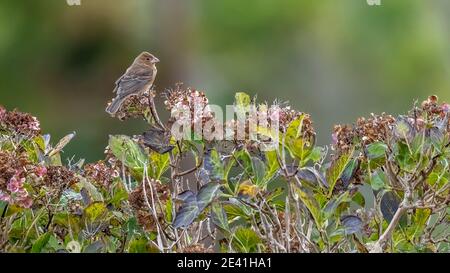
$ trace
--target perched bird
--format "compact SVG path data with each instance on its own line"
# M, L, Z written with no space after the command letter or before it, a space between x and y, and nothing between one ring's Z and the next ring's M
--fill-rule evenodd
M120 108L123 102L132 95L138 95L143 93L151 88L155 79L157 72L156 64L160 60L148 52L142 52L134 61L130 67L126 71L116 82L116 86L113 92L116 92L116 97L106 109L109 114L114 115Z

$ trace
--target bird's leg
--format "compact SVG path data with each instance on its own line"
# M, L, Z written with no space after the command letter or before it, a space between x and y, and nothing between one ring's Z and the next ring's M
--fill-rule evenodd
M165 131L166 131L166 129L164 125L160 119L157 113L156 108L154 101L154 97L155 95L153 90L149 90L149 105L151 113L152 116L155 121L159 127Z

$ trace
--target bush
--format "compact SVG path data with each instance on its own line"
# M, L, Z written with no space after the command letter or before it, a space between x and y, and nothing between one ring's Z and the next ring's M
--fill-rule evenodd
M335 125L333 132L333 144L323 147L315 146L315 134L310 115L290 109L287 104L261 105L244 93L237 93L234 108L238 113L252 107L259 114L274 115L274 108L279 119L276 130L257 127L256 132L263 140L250 138L221 140L188 138L177 140L169 128L178 122L174 117L163 123L159 119L152 102L155 95L153 91L126 100L116 117L122 120L142 118L149 123L149 130L138 136L119 135L110 137L104 160L86 165L82 161L63 164L60 153L75 135L70 134L53 146L49 135L42 134L37 119L28 114L0 109L0 207L1 219L0 252L282 252L449 252L449 208L450 110L448 104L440 104L434 95L404 115L396 117L384 114L358 119L354 125ZM202 126L212 121L215 128L222 126L210 109L204 93L178 85L166 94L166 108L174 114L181 109L188 110L192 136L205 130ZM250 131L247 120L235 120L225 122L232 131L242 124L247 137ZM266 148L273 139L279 140L271 150Z

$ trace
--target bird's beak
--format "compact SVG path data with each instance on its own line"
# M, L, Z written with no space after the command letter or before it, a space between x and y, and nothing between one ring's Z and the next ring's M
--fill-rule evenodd
M155 57L153 60L153 63L158 63L161 61L159 59Z

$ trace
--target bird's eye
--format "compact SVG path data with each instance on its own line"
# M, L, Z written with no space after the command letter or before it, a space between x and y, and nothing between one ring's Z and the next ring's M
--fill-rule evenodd
M150 61L150 58L146 58L147 61Z

